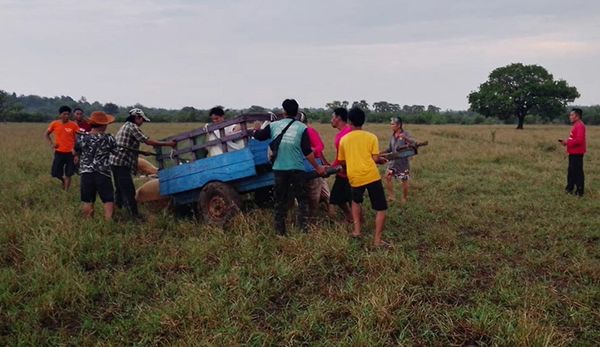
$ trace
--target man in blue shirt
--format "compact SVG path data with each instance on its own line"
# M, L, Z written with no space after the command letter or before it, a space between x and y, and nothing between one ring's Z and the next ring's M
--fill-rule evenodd
M298 225L303 232L308 232L308 206L306 186L306 173L304 167L304 157L309 161L319 175L325 176L325 169L317 163L311 148L306 125L294 120L298 113L298 103L293 99L285 99L282 105L284 110L285 119L273 122L262 129L258 126L253 137L261 141L275 138L292 122L282 137L278 150L277 156L272 166L275 178L275 229L278 235L283 235L287 234L285 222L289 205L293 198L297 198L299 206L298 217Z

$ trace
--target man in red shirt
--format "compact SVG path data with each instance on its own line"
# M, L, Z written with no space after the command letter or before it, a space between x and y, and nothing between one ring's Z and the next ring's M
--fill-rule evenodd
M330 195L330 191L326 180L322 177L317 177L307 181L306 186L308 197L309 211L309 215L313 217L316 215L321 201L325 202L327 206L327 212L331 212L329 203ZM324 144L317 130L312 127L308 120L308 118L304 112L300 111L299 110L297 119L307 126L306 130L310 141L310 145L316 159L320 160L323 165L329 166L329 164L323 153L324 148Z
M586 129L584 124L582 121L582 110L578 108L573 108L569 115L569 120L573 125L568 139L564 140L559 140L566 148L569 158L566 192L572 194L582 197L584 193L584 182L583 157L586 152Z
M84 115L84 112L82 108L78 107L74 108L73 113L75 121L79 127L79 132L82 133L89 133L92 129L91 125L89 124Z
M51 175L62 181L63 189L68 190L71 182L71 177L74 173L75 169L74 164L74 148L76 141L76 135L79 130L79 126L74 122L70 120L71 112L71 108L67 106L61 106L59 109L59 115L60 119L52 122L49 126L45 133L45 137L54 152L54 158L52 166ZM54 134L54 141L53 141L49 134Z
M347 223L352 223L353 221L351 209L352 195L352 190L345 171L342 171L336 175L335 180L330 193L330 204L339 206L343 210ZM352 130L350 125L346 124L348 120L347 116L348 112L345 108L336 108L332 114L331 123L332 126L340 131L335 135L334 144L336 151L336 156L335 160L332 164L332 166L336 166L340 165L340 161L338 160L339 144L342 138Z

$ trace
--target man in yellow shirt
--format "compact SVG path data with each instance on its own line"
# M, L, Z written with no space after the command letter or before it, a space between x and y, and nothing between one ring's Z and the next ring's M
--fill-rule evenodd
M381 239L386 216L387 204L380 173L376 165L386 163L385 159L379 156L378 140L375 135L362 129L366 117L364 112L359 108L352 108L348 113L348 117L352 130L340 140L338 159L346 168L346 172L352 189L352 212L354 223L354 230L351 237L361 237L362 211L361 205L365 189L368 192L372 207L376 211L374 245L376 247L387 247L391 245Z

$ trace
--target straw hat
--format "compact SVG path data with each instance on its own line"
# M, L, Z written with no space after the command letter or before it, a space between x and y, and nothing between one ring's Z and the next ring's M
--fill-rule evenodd
M107 125L114 122L115 121L115 117L111 115L109 115L101 111L94 111L90 116L88 120L89 124L102 125Z

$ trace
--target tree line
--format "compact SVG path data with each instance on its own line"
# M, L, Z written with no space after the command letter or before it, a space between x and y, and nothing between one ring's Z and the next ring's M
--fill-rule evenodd
M391 117L401 116L405 123L422 124L511 124L518 123L517 129L522 129L526 117L529 124L567 123L567 105L580 96L577 89L563 80L557 80L543 67L536 65L525 65L517 63L494 69L490 74L487 80L467 96L470 106L469 110L444 110L434 105L406 105L385 101L376 101L371 104L364 99L351 102L344 100L334 100L319 108L303 108L304 112L314 122L328 123L330 119L332 110L338 107L361 107L368 115L368 121L374 123L389 122ZM128 110L134 107L142 108L156 122L209 122L208 110L187 106L180 109L172 109L149 107L140 104L121 106L111 103L90 102L83 96L77 100L69 96L45 97L34 95L18 95L0 90L0 121L23 122L46 122L55 118L58 108L63 105L82 108L86 113L98 110L114 115L121 121L126 118ZM583 120L588 124L600 124L600 105L593 106L578 106L584 111ZM226 109L227 114L232 117L243 113L268 111L279 113L280 109L270 109L257 105L244 109Z
M150 107L139 104L127 106L120 106L110 102L102 104L96 101L90 103L84 96L76 100L69 96L45 97L34 95L21 95L11 94L0 90L0 121L9 122L47 122L56 118L58 108L63 105L82 108L87 114L96 110L101 110L109 114L115 115L118 121L123 121L127 116L127 111L134 107L142 108L151 117L153 122L209 122L208 109L200 109L189 106L178 109L170 109ZM470 111L454 111L450 110L442 111L439 107L432 105L401 105L383 101L374 102L371 106L366 100L351 102L345 101L333 101L320 108L303 108L311 121L318 123L329 123L332 110L338 107L360 107L369 114L369 122L378 123L384 123L389 122L391 117L401 116L406 123L423 124L444 124L448 123L465 124L500 123L500 119L487 118L480 114ZM226 109L227 115L231 117L250 112L282 112L279 108L272 109L256 105L243 109Z

